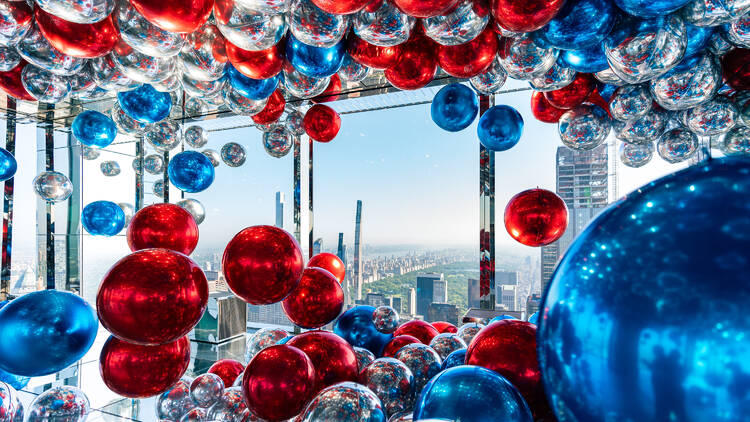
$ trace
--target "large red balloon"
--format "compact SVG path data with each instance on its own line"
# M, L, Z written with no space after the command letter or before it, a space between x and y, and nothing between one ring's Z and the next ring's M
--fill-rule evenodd
M303 120L303 126L308 136L316 141L325 143L329 142L335 138L339 131L341 126L341 119L338 113L330 107L322 104L316 104L307 111Z
M96 58L107 54L112 51L119 38L119 32L114 24L112 15L98 22L91 24L83 24L66 21L46 12L40 7L36 7L34 11L35 19L41 33L53 47L70 56L81 58Z
M226 48L226 54L229 61L239 72L248 77L254 79L268 79L278 74L282 70L284 59L283 42L280 42L273 46L265 50L257 51L252 51L244 50L236 46L227 40L225 44Z
M271 346L262 350L256 354L248 364L242 380L242 391L249 410L255 415L265 420L279 421L289 419L300 413L314 393L316 374L312 361L303 351L289 344Z
M394 357L399 350L406 345L416 343L422 343L419 339L413 336L409 335L399 335L393 337L386 345L383 351L383 357Z
M171 1L155 0L129 0L136 10L144 16L149 22L166 31L178 33L191 33L197 29L207 21L210 15L214 4L214 0L175 0Z
M570 109L579 105L585 101L594 90L596 86L596 81L591 74L583 73L578 73L573 81L568 85L557 90L545 92L544 95L550 105L560 109Z
M437 44L419 31L415 31L408 41L401 45L401 51L398 57L398 62L385 70L385 78L395 87L404 90L412 90L422 88L432 81L437 70Z
M557 108L551 105L545 97L543 92L533 91L531 97L531 110L534 117L541 122L550 123L557 123L562 115L566 112L566 110Z
M396 336L409 335L414 337L424 344L429 345L434 337L439 334L438 330L427 322L420 320L412 320L400 325L393 334Z
M21 78L21 73L23 69L28 63L22 59L21 62L12 69L4 72L0 72L0 88L7 94L19 100L36 101L36 99L30 95L23 85ZM16 4L20 2L12 2Z
M368 67L381 70L386 69L396 64L399 60L401 49L401 45L386 47L377 46L367 42L351 34L347 41L347 51L354 61Z
M181 378L188 368L190 361L190 342L187 336L181 338L173 342L155 346L148 346L129 343L112 336L105 343L100 354L100 371L102 379L108 388L119 395L131 398L139 398L150 397L164 392Z
M217 361L208 369L207 373L212 373L220 377L226 387L232 386L238 377L244 370L244 365L239 361L232 359L222 359Z
M421 18L431 17L446 14L458 3L458 0L394 0L395 5L403 12L411 16Z
M358 370L356 355L351 345L334 333L323 331L308 331L292 338L285 344L301 349L311 360L316 372L316 379L315 392L319 391L324 388L337 383L347 381L357 382Z
M319 95L311 99L310 101L317 104L318 103L336 101L341 93L342 85L340 78L337 73L331 76L328 86L325 91Z
M162 248L176 251L188 256L195 248L199 238L199 232L197 224L191 214L178 205L167 203L157 203L143 208L134 215L126 231L126 236L129 247L133 251L151 248Z
M269 124L278 121L284 111L286 103L282 93L277 88L268 99L262 111L250 117L257 124Z
M133 253L119 260L107 273L100 284L96 299L97 310L100 321L105 328L117 337L133 343L151 345L162 344L174 341L187 334L200 320L206 308L208 299L208 285L205 275L198 265L185 255L165 249L145 249Z
M557 195L550 191L542 189L530 189L517 194L510 200L505 209L504 220L507 232L516 240L525 245L534 247L547 245L560 238L565 232L568 222L568 211L565 202Z
M541 28L554 18L558 12L563 6L566 0L491 0L491 12L498 24L508 30L516 32L530 32Z
M344 292L342 286L333 274L321 268L307 268L303 272L300 282L282 302L282 307L285 313L292 322L300 327L309 329L321 327L336 319L341 312L344 304Z
M473 40L463 44L452 46L440 45L438 55L438 62L441 68L447 73L453 76L461 78L470 78L486 70L494 60L498 49L498 40L496 35L491 28L487 28Z
M304 268L302 252L296 240L287 232L277 227L260 225L243 229L229 242L224 251L222 262L223 273L230 288L234 293L248 303L256 305L276 303L285 298L298 284Z
M343 283L346 273L346 269L341 259L332 253L322 252L312 257L308 262L307 267L318 267L326 270L333 274L340 283Z
M324 11L333 14L343 15L355 13L365 8L365 6L372 0L311 0L315 5Z
M442 321L438 321L436 322L432 322L431 324L434 328L438 330L439 333L457 333L457 327L454 325L450 323Z
M721 61L723 74L726 83L736 90L750 90L750 49L740 48L736 48L723 56Z

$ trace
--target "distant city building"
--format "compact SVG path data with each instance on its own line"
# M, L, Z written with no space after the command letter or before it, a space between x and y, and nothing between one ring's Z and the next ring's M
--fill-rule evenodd
M317 254L321 253L323 240L322 238L319 238L315 240L313 244L313 255L317 255Z
M432 303L448 303L447 285L447 281L442 279L434 281L433 299Z
M500 284L496 284L496 297L499 301L498 304L498 308L506 310L519 310L518 303L518 285Z
M402 298L397 296L393 296L391 299L391 305L394 310L396 310L396 312L401 313L403 312L402 303Z
M339 233L338 237L337 252L337 256L340 258L346 267L346 257L345 252L344 237L344 233Z
M353 261L354 269L354 280L355 296L356 300L361 300L362 296L363 272L362 240L361 231L361 223L362 201L357 199L355 223L355 228L354 263Z
M445 321L458 326L459 315L457 306L453 304L443 303L431 303L428 308L427 316L425 314L425 320L429 322L441 321Z
M527 297L526 306L526 313L527 317L534 313L538 311L541 303L541 299L542 299L540 294L532 294Z
M422 273L417 276L416 305L416 313L425 317L427 317L428 310L431 303L445 303L446 299L439 302L435 301L436 298L441 299L445 288L444 278L443 274L433 273ZM436 292L438 289L442 290Z
M519 273L516 271L496 271L495 277L496 285L500 284L509 285L517 285L519 280Z
M284 202L285 200L283 192L277 191L275 195L276 195L275 219L275 226L279 228L283 228L283 224Z
M278 325L288 327L292 327L293 323L288 319L282 308L281 302L267 305L248 305L247 312L247 318L248 324L252 326L252 323L266 324L271 325Z
M470 278L467 280L468 294L467 292L468 306L470 308L480 308L480 288L479 279L475 278Z
M379 293L367 293L364 300L365 304L370 306L377 307L383 306L387 303L384 295Z
M409 315L413 316L417 314L416 308L417 304L417 299L416 292L415 288L405 288L405 303L404 312Z

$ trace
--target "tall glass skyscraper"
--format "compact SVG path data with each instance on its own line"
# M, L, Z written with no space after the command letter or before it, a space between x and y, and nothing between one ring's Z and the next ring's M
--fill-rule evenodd
M362 200L357 200L355 223L355 237L353 269L354 269L354 278L353 280L355 284L356 295L355 300L362 300L362 285L363 275L362 248L361 225Z
M279 228L283 228L284 199L284 192L277 191L275 195L276 199L275 215L275 226Z

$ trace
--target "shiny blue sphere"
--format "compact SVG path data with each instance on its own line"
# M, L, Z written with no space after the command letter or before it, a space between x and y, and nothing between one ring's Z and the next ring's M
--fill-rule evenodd
M701 52L708 44L715 31L715 27L704 27L693 25L687 22L685 23L686 29L687 44L684 56L687 58L695 55Z
M87 110L76 116L71 125L71 131L75 138L81 143L87 146L101 148L107 147L114 141L117 134L117 129L115 124L112 119L104 114L97 111Z
M538 311L529 316L528 321L529 322L536 325L538 324L538 315L539 315Z
M569 50L561 51L557 62L568 68L584 73L594 73L610 68L603 48L603 44L597 44L585 49L579 50Z
M262 100L271 96L277 87L280 79L279 74L267 79L258 80L250 78L242 74L231 64L227 63L225 70L225 74L230 85L239 93L245 97L254 100Z
M559 263L544 296L538 330L538 356L547 396L559 420L666 422L745 421L750 413L750 361L750 317L746 311L750 298L750 217L750 159L713 159L649 183L607 208L577 237Z
M17 162L13 154L12 154L5 149L0 147L0 182L7 180L13 177L17 170Z
M498 105L492 107L483 114L480 118L477 129L477 133L480 141L487 149L494 151L504 151L509 149L516 145L520 139L523 131L524 122L522 117L518 111L511 107L506 105Z
M440 89L433 99L431 106L431 116L433 121L441 128L446 131L455 132L462 130L469 126L475 119L479 109L477 96L471 88L459 83L451 83Z
M599 44L607 35L614 25L616 14L616 9L610 0L568 0L551 21L544 27L532 33L532 39L541 46L548 47L553 47L566 50L578 50Z
M508 319L515 320L519 319L509 315L498 315L490 320L488 323L488 325L494 322L505 320Z
M340 315L334 326L334 333L346 340L350 345L367 349L377 357L381 357L384 349L388 342L393 338L393 334L386 334L382 333L377 330L373 321L374 306L360 305L349 309Z
M341 66L345 57L346 41L344 40L331 47L316 47L303 43L290 34L286 47L286 58L297 71L309 77L320 78L331 76L337 72Z
M666 15L679 9L691 1L692 0L614 0L615 4L621 9L631 15L644 18L648 18Z
M162 92L147 84L144 84L139 87L131 91L119 92L117 95L119 104L122 110L129 116L139 122L149 124L160 122L168 117L172 106L171 95L167 92Z
M465 365L465 360L467 349L465 348L461 348L450 353L443 361L441 365L441 371L457 366Z
M446 370L433 377L425 387L415 405L413 417L414 421L426 419L451 420L465 422L486 422L491 421L514 422L533 422L532 416L527 404L515 387L503 377L495 372L478 366L465 365L454 367Z
M191 193L200 192L208 188L214 180L215 174L214 167L208 157L201 153L196 151L185 151L177 154L169 161L168 168L169 181L182 191Z
M38 376L51 374L60 371L78 360L89 350L95 339L98 327L95 311L80 297L71 293L54 290L44 290L26 294L14 300L0 310L0 369L19 376Z
M81 222L85 230L92 235L109 236L114 236L124 229L126 216L121 207L116 203L109 201L96 201L86 205L82 211Z

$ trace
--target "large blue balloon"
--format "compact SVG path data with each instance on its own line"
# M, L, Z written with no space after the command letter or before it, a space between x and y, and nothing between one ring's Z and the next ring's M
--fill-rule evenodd
M465 364L465 360L467 349L465 348L461 348L450 353L443 361L441 365L441 370L445 370L456 366L460 366Z
M168 92L162 92L157 90L150 85L145 84L133 90L117 93L118 101L122 110L132 118L142 123L149 124L159 122L168 117L172 106L171 97Z
M210 159L200 152L194 151L185 151L175 155L169 162L168 167L168 173L171 183L181 190L187 192L193 193L203 191L211 185L215 176L215 171Z
M440 89L433 99L431 106L431 116L433 121L441 128L447 131L454 132L464 129L470 125L474 120L478 112L478 103L477 96L472 89L464 85L457 83L451 83Z
M621 9L631 15L646 18L648 18L666 15L681 8L683 6L692 0L614 0L616 5Z
M564 66L583 73L594 73L610 68L604 51L603 44L597 44L585 49L579 50L566 50L561 52L558 58L558 62Z
M26 376L39 376L55 373L74 363L86 353L94 342L98 327L96 315L93 309L80 297L71 293L52 290L45 290L27 294L13 300L0 311L0 369L15 375Z
M344 40L333 46L328 48L311 46L303 43L290 34L286 47L286 55L287 59L295 69L304 75L315 78L322 78L331 76L337 72L341 66L345 57L346 41Z
M117 134L117 129L115 124L112 119L104 114L97 111L87 110L76 116L72 123L71 128L72 133L76 139L83 144L88 146L102 148L108 146L114 141Z
M687 22L685 22L686 28L687 45L684 57L691 57L701 52L708 44L715 30L715 27L704 27L693 25Z
M487 149L495 151L504 151L509 149L516 145L520 139L523 129L524 124L523 119L519 112L510 106L504 105L492 106L480 118L477 129L477 133L480 141Z
M225 73L230 84L235 90L245 97L254 100L262 100L271 96L279 84L280 73L270 78L260 80L249 78L241 73L228 62L225 69Z
M615 24L616 9L609 0L568 0L562 8L546 26L532 33L532 39L540 45L547 47L553 47L566 50L578 50L593 46L601 43Z
M388 342L393 338L393 334L385 334L378 331L373 322L373 313L376 309L372 306L360 305L347 310L339 317L334 326L334 333L340 336L353 346L365 348L371 352L377 357L381 357L384 349Z
M745 421L750 413L750 360L750 317L746 311L750 298L750 217L750 159L719 159L696 165L643 186L603 211L572 244L557 267L542 301L538 332L538 356L547 395L559 419L589 422L606 420L652 422Z
M126 216L121 207L116 203L109 201L96 201L86 205L82 212L81 222L85 230L93 235L110 236L114 236L124 229Z
M17 170L17 162L14 156L4 148L0 148L0 182L7 180L13 177Z
M464 365L448 369L440 373L430 380L423 390L415 406L413 417L415 421L424 419L455 420L463 422L481 422L492 421L515 422L533 422L532 416L528 406L516 388L502 376L493 371L478 366Z

